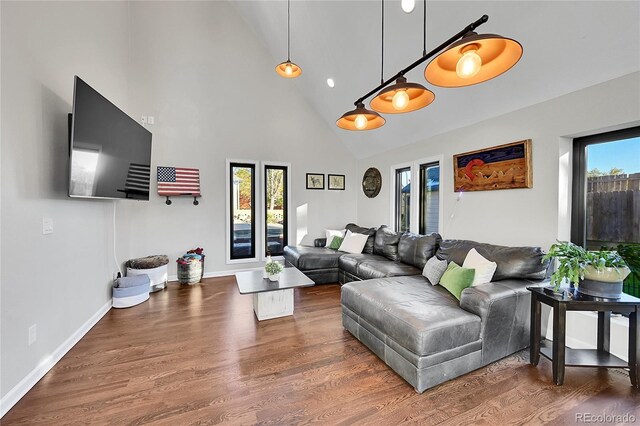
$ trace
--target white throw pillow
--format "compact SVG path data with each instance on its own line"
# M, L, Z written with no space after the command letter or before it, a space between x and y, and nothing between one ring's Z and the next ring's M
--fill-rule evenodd
M468 253L465 259L462 267L476 270L472 286L476 286L480 284L491 282L492 278L497 268L497 263L488 260L478 253L474 247Z
M348 230L338 251L343 251L349 253L356 254L360 254L366 244L367 240L369 236L364 234L354 233Z
M326 240L325 247L328 247L335 236L342 238L345 236L345 230L334 230L326 229L325 232Z

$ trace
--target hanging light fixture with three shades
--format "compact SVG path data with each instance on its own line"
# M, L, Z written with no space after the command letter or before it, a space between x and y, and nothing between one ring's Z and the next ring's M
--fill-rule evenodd
M522 57L523 47L515 40L494 34L476 34L475 29L489 20L486 14L428 53L426 51L426 0L424 0L424 43L423 56L385 81L381 77L381 84L354 102L355 109L344 114L336 122L337 126L346 130L373 130L385 124L385 119L378 113L391 114L411 112L425 107L432 103L435 98L434 93L419 84L407 82L406 74L432 57L424 72L425 79L433 85L448 88L469 86L487 81L500 75L512 68ZM370 103L372 111L364 108L364 100L377 93ZM383 38L384 36L384 0L382 0L383 8L382 18Z

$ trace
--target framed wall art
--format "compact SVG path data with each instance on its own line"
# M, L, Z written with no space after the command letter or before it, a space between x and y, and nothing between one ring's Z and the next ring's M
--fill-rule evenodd
M328 174L328 189L331 190L345 190L345 175Z
M308 173L306 175L306 189L323 190L325 189L324 174Z
M453 155L454 183L454 192L478 191L523 188L532 188L531 139L520 141L460 154Z

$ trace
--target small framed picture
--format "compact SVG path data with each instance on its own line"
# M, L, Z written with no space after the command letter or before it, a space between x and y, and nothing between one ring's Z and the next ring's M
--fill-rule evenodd
M306 189L323 190L325 189L324 174L308 173L306 175Z
M328 189L331 190L345 190L345 175L328 174Z

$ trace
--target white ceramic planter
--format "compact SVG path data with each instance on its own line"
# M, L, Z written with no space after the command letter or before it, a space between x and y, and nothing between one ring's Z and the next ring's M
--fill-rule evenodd
M606 267L600 270L597 269L591 265L585 267L583 274L585 279L610 283L615 283L622 282L630 273L630 269L626 266L622 268Z

